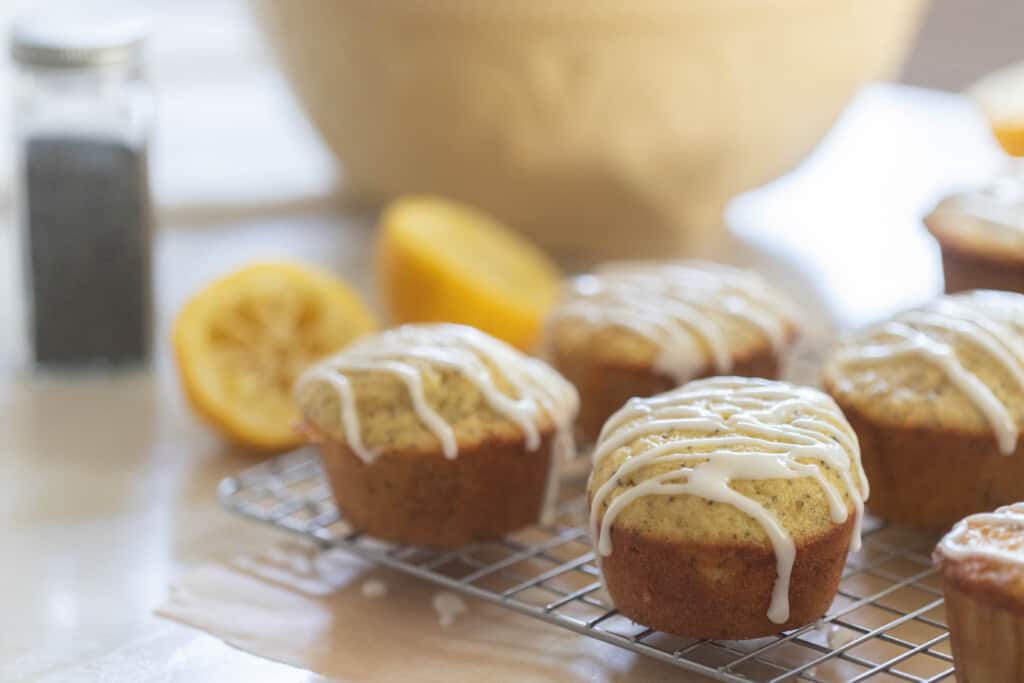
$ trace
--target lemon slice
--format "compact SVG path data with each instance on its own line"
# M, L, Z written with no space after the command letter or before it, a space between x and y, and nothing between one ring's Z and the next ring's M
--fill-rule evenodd
M434 197L405 197L393 202L383 213L378 250L378 274L382 293L395 322L447 321L471 325L521 348L529 348L537 338L542 321L557 295L560 277L558 268L546 254L493 218L465 205Z
M1007 154L1017 157L1024 157L1024 63L996 71L982 78L968 89L968 94L977 101L987 115L996 139Z
M301 442L295 428L299 415L292 398L292 386L299 373L310 363L342 347L374 327L373 319L356 293L343 282L323 272L288 263L256 263L212 283L188 301L177 317L173 331L173 344L180 377L188 402L199 415L233 442L265 450L283 450Z

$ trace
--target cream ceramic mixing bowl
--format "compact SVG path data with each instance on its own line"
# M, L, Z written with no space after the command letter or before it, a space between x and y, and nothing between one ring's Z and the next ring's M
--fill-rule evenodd
M366 202L379 202L401 193L436 193L483 207L556 252L597 257L662 255L684 251L698 239L720 229L724 205L732 195L784 173L810 151L861 84L893 74L911 41L925 0L252 0L300 102L343 164L345 190Z

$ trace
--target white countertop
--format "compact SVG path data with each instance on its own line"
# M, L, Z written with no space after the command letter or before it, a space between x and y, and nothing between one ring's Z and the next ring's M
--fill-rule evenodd
M152 617L175 573L206 560L260 547L277 536L219 510L213 498L216 482L252 461L222 444L189 414L178 392L165 341L171 317L187 294L215 275L257 257L292 257L323 264L366 288L364 257L371 235L370 220L344 212L331 192L335 183L330 162L249 37L206 35L199 27L195 43L212 46L204 57L165 57L157 69L162 105L154 161L161 227L156 244L159 345L153 371L113 376L28 378L12 367L12 343L17 337L11 220L6 215L0 233L0 326L4 331L4 370L0 378L0 561L0 681L309 681L320 677L236 651L211 637ZM941 191L983 178L1001 159L977 113L956 96L878 85L865 91L817 153L794 174L735 201L728 215L742 260L756 262L795 287L804 303L843 325L856 324L927 298L940 287L938 254L916 219ZM185 77L188 58L218 63L201 82ZM222 2L217 11L238 12L233 3Z

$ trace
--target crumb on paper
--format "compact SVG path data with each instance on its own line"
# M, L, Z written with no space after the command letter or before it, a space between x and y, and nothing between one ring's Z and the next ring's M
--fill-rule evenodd
M467 606L464 600L456 594L446 591L442 591L434 594L432 604L438 616L438 622L440 626L445 627L451 626L457 619L467 611Z
M851 630L843 629L837 626L833 625L829 631L827 638L828 646L833 650L841 648L854 640L857 634Z
M360 588L362 595L367 598L379 598L388 594L388 587L386 583L380 580L374 579L363 581Z
M319 548L314 544L306 542L285 542L270 547L265 554L266 560L276 566L291 572L297 576L312 576L316 570L315 561L320 552Z

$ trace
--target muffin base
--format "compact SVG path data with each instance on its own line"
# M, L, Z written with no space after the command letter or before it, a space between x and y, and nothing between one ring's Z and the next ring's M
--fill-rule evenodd
M670 542L611 525L612 554L601 558L601 568L607 590L619 612L645 626L683 637L732 640L763 637L814 622L826 613L837 592L854 526L853 514L846 521L810 542L798 545L789 590L790 618L783 624L772 623L767 617L772 590L777 576L775 554L770 548Z
M591 363L583 354L572 354L556 350L553 359L553 366L577 387L580 397L580 410L577 421L582 443L593 443L597 438L606 420L617 411L632 397L648 397L667 391L680 385L673 378L658 372L648 366L617 366ZM776 379L780 371L780 358L772 348L766 346L743 358L737 359L728 375ZM718 375L710 366L693 375L691 380Z
M995 605L979 599L969 590L964 589L946 577L944 581L945 607L956 671L956 680L960 683L1018 683L1024 680L1024 616L1018 611Z
M1012 291L1024 293L1024 263L991 259L981 255L969 253L943 245L941 249L946 293L950 294L975 289L990 289Z
M499 539L510 532L538 521L544 504L552 458L551 445L553 434L547 433L536 450L528 452L522 443L485 442L477 446L460 449L456 458L449 460L440 452L384 453L368 465L344 444L328 441L319 443L322 461L339 510L353 528L383 540L407 544L452 547L478 541Z
M878 424L853 407L845 403L826 387L838 404L858 436L863 466L871 486L871 495L866 504L872 513L895 523L927 530L944 530L967 515L992 509L1024 499L1024 450L1018 445L1016 452L1008 456L1001 453L992 435L976 435L920 428L905 428Z

